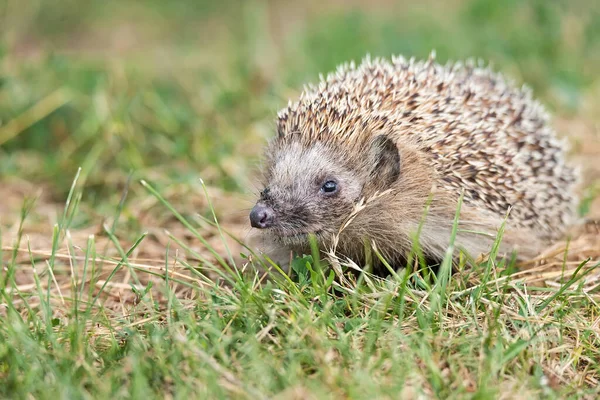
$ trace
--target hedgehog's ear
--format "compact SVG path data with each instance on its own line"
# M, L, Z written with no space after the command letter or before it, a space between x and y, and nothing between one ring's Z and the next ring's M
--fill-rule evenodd
M386 135L378 135L373 138L370 145L370 177L376 182L378 182L377 186L382 186L387 188L397 180L400 174L400 156L398 148L393 140Z

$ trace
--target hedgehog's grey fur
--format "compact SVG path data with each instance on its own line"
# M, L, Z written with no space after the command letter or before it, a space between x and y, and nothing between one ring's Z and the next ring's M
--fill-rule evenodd
M277 135L267 147L264 170L264 184L268 191L262 193L258 203L274 208L275 216L274 226L266 231L265 239L286 251L306 252L306 233L315 233L324 248L336 243L338 253L362 262L365 238L392 261L401 261L411 247L413 235L420 225L429 196L434 196L421 230L420 244L427 255L440 259L446 251L459 195L465 190L457 243L474 257L489 250L494 235L510 208L503 251L517 249L522 257L532 256L545 242L561 235L573 220L576 201L575 189L578 179L576 171L565 163L566 143L557 139L544 109L526 88L517 89L513 84L489 69L475 63L438 65L433 56L422 62L395 57L390 61L366 58L358 67L351 63L340 67L317 85L306 87L298 100L278 113ZM331 178L340 182L340 192L333 198L323 198L319 189L322 181ZM374 196L360 211L355 210L357 202ZM340 228L352 213L352 222L340 232ZM396 144L389 153L389 143Z

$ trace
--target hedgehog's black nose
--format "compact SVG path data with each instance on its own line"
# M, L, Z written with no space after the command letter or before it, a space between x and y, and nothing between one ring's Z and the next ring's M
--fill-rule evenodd
M268 228L272 226L274 217L274 213L273 209L261 203L255 205L249 215L251 224L252 227L262 229Z

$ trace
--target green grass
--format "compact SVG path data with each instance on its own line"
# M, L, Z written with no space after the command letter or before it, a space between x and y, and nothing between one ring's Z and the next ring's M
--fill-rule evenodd
M581 214L593 213L600 183L594 161L600 153L597 137L576 126L597 126L600 113L600 7L593 1L513 1L471 0L410 6L390 2L386 7L326 7L313 0L299 10L289 2L236 1L216 2L88 2L86 7L72 0L22 3L10 0L0 3L0 256L0 398L272 398L430 398L597 398L600 351L598 273L587 242L572 242L575 259L559 251L544 265L516 274L509 260L491 260L472 267L461 263L453 274L446 261L437 278L406 270L384 280L364 274L356 278L338 277L336 260L319 260L314 254L294 261L294 273L288 276L241 245L249 229L246 214L252 202L254 172L264 141L273 134L275 114L301 86L349 59L396 54L424 57L435 48L440 61L479 57L535 91L558 119L569 121L563 134L573 139L575 152L587 150L589 165Z
M274 270L265 277L249 269L244 273L230 269L221 257L192 266L166 249L163 270L129 262L137 247L147 238L144 233L127 248L121 248L107 225L105 230L119 252L112 265L103 265L94 236L79 250L67 239L81 189L74 184L63 214L55 228L52 250L47 263L36 261L33 252L27 251L35 285L30 289L20 288L15 277L24 265L16 262L16 251L9 259L0 291L6 314L0 327L0 371L3 381L0 392L5 397L67 398L161 397L168 394L174 397L207 396L218 398L267 398L290 389L320 397L395 397L400 393L448 398L494 398L507 394L549 398L598 392L575 379L598 376L598 331L586 322L598 317L598 297L579 284L597 265L582 263L564 285L554 291L528 284L527 279L501 277L504 267L491 261L469 271L462 265L460 273L452 276L447 266L429 283L406 271L384 281L368 275L338 282L309 257L296 265L294 280ZM104 296L110 282L118 282L127 271L132 275L130 286L135 298L123 310ZM150 185L143 183L150 193L175 215L197 240L204 241L202 234ZM57 245L66 236L71 273L68 280L56 278L64 267L58 260ZM29 248L25 238L21 238L14 248ZM221 277L222 285L208 275L211 271ZM32 203L21 213L24 219ZM172 267L181 272L174 277Z

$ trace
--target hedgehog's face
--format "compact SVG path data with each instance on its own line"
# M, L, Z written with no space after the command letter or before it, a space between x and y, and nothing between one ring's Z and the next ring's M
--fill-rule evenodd
M372 142L375 153L365 153L365 163L354 165L343 159L344 152L326 145L319 143L307 148L293 142L277 148L271 153L265 173L265 185L255 206L250 213L250 224L256 228L269 230L274 239L286 245L298 246L307 245L308 234L314 234L320 243L326 242L339 231L342 225L352 213L355 205L361 198L370 180L377 179L384 183L397 178L399 171L399 158L396 146L389 147L381 140ZM376 168L383 175L375 177L371 174ZM393 155L386 155L389 150Z

